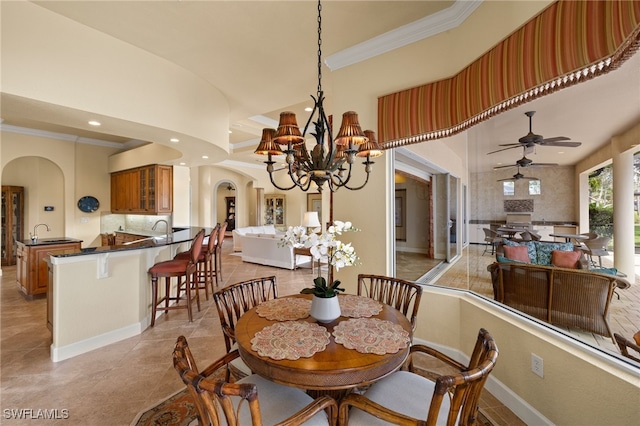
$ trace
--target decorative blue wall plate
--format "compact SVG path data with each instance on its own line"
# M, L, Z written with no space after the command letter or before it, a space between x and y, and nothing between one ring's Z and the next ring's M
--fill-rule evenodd
M96 211L99 207L99 202L95 197L91 196L85 196L79 199L77 204L79 209L84 212L88 212L87 213Z

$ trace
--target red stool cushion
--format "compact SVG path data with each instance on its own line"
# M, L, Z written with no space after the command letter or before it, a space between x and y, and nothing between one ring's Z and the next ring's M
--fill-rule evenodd
M156 275L174 274L185 273L189 263L189 259L174 259L157 263L149 269L149 273Z

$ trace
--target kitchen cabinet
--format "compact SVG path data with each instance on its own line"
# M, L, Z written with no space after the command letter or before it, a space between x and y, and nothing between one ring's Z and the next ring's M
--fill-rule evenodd
M122 232L115 232L115 245L121 245L125 243L136 241L142 239L150 237L148 236L128 233Z
M541 225L543 226L535 225L534 229L541 237L540 239L543 241L553 241L553 237L550 236L550 234L554 233L554 227L550 225Z
M266 209L265 220L265 224L269 225L270 224L277 226L284 226L286 222L285 195L273 194L265 196Z
M479 223L470 225L470 243L485 244L484 240L485 236L483 228L490 228L490 223Z
M24 188L19 186L2 186L2 191L1 220L2 224L1 247L1 262L2 266L11 265L15 265L17 260L17 250L16 241L23 240L24 216Z
M226 197L226 218L227 226L226 230L231 231L235 229L236 207L236 202L235 197Z
M151 165L142 167L111 173L111 212L116 213L139 214L153 214L172 213L173 209L173 170L172 166L158 165Z
M31 297L41 294L47 294L49 280L48 259L50 253L54 251L76 249L81 249L81 240L73 240L73 241L57 243L29 245L19 241L17 243L18 250L17 255L16 280L19 288L26 296Z

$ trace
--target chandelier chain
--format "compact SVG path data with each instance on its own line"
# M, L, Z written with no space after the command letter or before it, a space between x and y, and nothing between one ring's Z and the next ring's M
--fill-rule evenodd
M317 65L318 69L318 85L317 92L319 95L322 91L321 81L322 79L322 60L321 62L322 52L321 47L322 43L321 34L322 30L321 27L322 21L321 14L322 8L320 0L318 2L318 15L317 19L318 25L318 31L317 29L318 35L318 61Z

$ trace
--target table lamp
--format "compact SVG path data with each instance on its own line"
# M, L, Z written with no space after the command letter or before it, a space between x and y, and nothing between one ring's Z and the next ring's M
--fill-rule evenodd
M302 226L306 227L308 233L313 232L310 228L319 228L321 225L319 221L318 215L318 211L309 211L304 213L303 221L302 222Z

